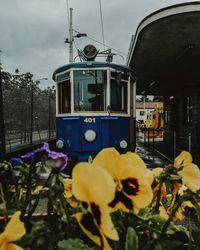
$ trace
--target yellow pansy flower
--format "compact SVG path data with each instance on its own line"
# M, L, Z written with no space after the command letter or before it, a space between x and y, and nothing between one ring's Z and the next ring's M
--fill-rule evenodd
M155 178L159 177L162 172L163 172L163 168L159 167L155 168L154 169L153 167L152 172Z
M116 183L116 190L115 197L111 203L108 204L112 207L114 211L117 209L121 209L127 212L131 209L136 209L137 211L141 208L146 207L152 201L153 196L150 184L148 180L145 176L147 174L145 165L141 162L136 154L128 153L130 154L121 155L113 148L107 148L99 152L93 161L93 164L100 166L104 168L111 173L112 176Z
M126 154L122 154L121 157L128 161L129 161L130 165L131 165L144 171L144 178L148 181L151 186L152 182L153 184L154 176L151 170L147 169L145 162L144 162L140 156L135 153L131 152L127 152Z
M65 178L67 179L63 179L64 189L64 195L66 199L71 198L73 196L72 193L72 186L73 180L71 179Z
M186 206L187 207L192 208L193 206L193 204L189 201L184 201L178 209L173 218L174 221L179 220L181 221L185 219L185 214L184 214Z
M153 173L150 169L146 169L146 171L144 173L144 177L148 182L150 186L153 182L154 180L154 176Z
M110 249L109 245L105 237L107 237L113 240L118 240L118 234L111 220L109 212L108 205L114 198L115 192L115 184L113 180L111 175L104 169L100 167L96 166L95 167L89 163L78 163L74 168L72 174L73 183L72 186L72 193L76 199L82 202L82 205L85 210L84 212L77 213L75 216L80 226L89 238L104 249Z
M73 183L72 188L72 192L75 197L80 201L83 201L89 203L93 202L96 204L103 204L101 205L107 204L114 198L115 188L115 184L113 180L111 175L104 169L97 166L94 169L93 164L83 162L82 163L78 163L74 168L72 174Z
M69 178L65 178L67 179L63 179L64 191L64 196L68 203L73 207L77 207L78 203L74 196L73 196L72 192L72 188L73 180Z
M186 151L183 151L175 158L174 163L174 167L179 168L179 167L188 165L192 163L192 157L190 153Z
M196 165L192 163L184 167L183 168L180 172L179 170L178 173L182 178L182 181L185 186L192 191L195 192L200 189L200 171L197 165Z
M94 242L99 246L100 246L105 250L112 250L106 238L96 223L94 218L91 213L77 213L75 216L83 232Z
M126 154L122 155L121 156L126 158L130 163L137 167L145 170L146 169L146 165L140 156L135 153L131 152L127 152Z
M0 250L22 250L24 249L11 242L19 240L26 232L24 225L24 223L20 221L20 216L21 212L17 211L12 217L8 223L3 233L1 234L0 235Z
M160 205L159 208L159 215L163 218L167 220L169 217L168 213L167 212L167 211L163 205Z

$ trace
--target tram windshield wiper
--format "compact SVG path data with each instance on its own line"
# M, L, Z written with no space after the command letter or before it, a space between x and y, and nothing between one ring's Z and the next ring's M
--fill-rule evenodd
M108 115L109 117L111 113L111 106L109 104L106 109L107 109Z

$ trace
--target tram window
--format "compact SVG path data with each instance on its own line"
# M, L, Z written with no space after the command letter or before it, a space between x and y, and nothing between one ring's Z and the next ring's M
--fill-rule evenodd
M111 78L116 78L117 79L121 78L121 80L129 81L128 80L128 74L125 70L125 72L118 72L112 71L111 74Z
M105 70L76 70L78 71L74 71L74 110L77 111L105 111L106 94L106 90L107 74Z
M110 100L111 104L111 110L114 111L127 112L127 82L123 81L120 81L119 83L119 79L116 78L112 79L111 77L111 96Z
M71 112L70 101L71 100L70 95L70 80L69 80L62 82L58 83L58 113L60 114L64 113L68 113Z

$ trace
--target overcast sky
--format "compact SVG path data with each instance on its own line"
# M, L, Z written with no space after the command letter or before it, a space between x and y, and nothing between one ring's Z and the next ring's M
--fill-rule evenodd
M3 69L12 72L16 69L19 69L21 73L29 72L33 73L35 80L46 76L49 80L40 84L53 85L52 74L54 70L63 65L68 63L69 59L68 45L64 43L65 38L68 37L68 27L67 0L0 0L0 38L1 60L3 65ZM104 30L105 44L119 51L124 58L124 62L121 56L116 56L113 62L125 64L126 60L126 56L130 43L131 37L135 32L138 25L143 18L153 12L161 8L175 4L192 1L164 0L101 0ZM102 37L99 4L99 0L68 0L68 6L73 8L73 28L102 43ZM85 45L93 43L97 49L103 50L103 46L94 42L87 37L75 38L75 44L77 48L82 49ZM74 48L74 57L77 55L75 47Z

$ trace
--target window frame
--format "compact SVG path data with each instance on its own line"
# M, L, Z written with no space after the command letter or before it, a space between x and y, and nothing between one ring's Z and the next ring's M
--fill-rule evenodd
M108 115L108 113L105 109L105 111L75 111L74 108L74 72L82 70L83 71L104 70L107 72L107 81L106 85L105 102L105 107L111 106L110 105L110 97L111 99L110 90L111 80L110 75L111 77L111 72L122 72L122 71L115 69L111 67L85 67L75 68L71 68L66 70L60 73L56 74L56 100L57 98L56 105L56 117L71 116L83 116L94 115L94 116L98 114L103 116ZM58 111L58 84L62 82L67 80L67 78L60 81L57 81L58 76L63 74L63 75L67 73L68 71L70 74L70 84L71 104L71 112L69 113L65 113L59 114ZM111 110L110 116L122 116L129 117L130 115L130 92L131 78L132 77L128 76L128 80L122 80L126 82L127 82L127 110L126 112L114 111Z
M81 69L83 68L79 69L73 70L73 95L74 103L73 101L74 109L74 113L94 113L92 112L99 113L105 113L106 111L106 107L107 107L106 103L107 97L106 99L107 95L107 83L108 75L107 77L108 73L107 70L101 68L93 69L95 68L89 69ZM75 110L75 72L77 72L78 71L89 71L93 72L95 71L99 71L103 72L103 70L106 74L105 83L104 81L103 88L103 110ZM89 85L88 83L87 88ZM98 76L97 77L98 79Z
M72 110L72 102L71 98L72 100L71 91L72 93L71 88L72 90L71 81L71 74L70 70L68 70L57 74L56 77L56 116L63 116L71 114ZM70 89L70 112L64 113L59 113L59 99L60 101L59 94L59 88L58 86L64 82L68 81L69 79ZM67 74L69 71L69 76L60 80L61 81L57 81L58 77L61 75Z

